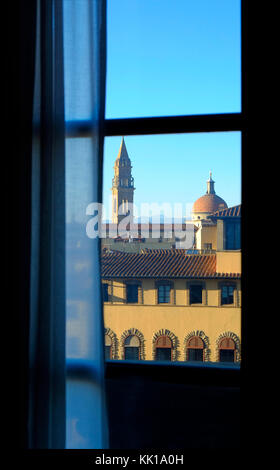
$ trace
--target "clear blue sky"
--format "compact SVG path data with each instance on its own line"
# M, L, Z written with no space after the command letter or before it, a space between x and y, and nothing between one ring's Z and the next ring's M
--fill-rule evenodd
M241 100L240 86L241 82L241 41L240 0L108 0L107 19L107 73L106 118L172 115L231 112L240 112Z
M107 41L107 71L106 118L113 118L211 113L240 112L241 84L240 0L108 0ZM149 202L192 203L206 191L206 181L211 169L216 183L215 188L218 195L224 198L229 206L241 203L241 135L237 132L223 133L183 135L130 136L125 138L128 152L132 162L136 188L135 203ZM113 173L113 166L121 141L121 136L105 140L104 185L103 199L110 217L109 197Z
M125 136L127 150L132 162L132 174L135 180L134 202L139 208L141 203L155 203L162 204L166 202L172 204L179 203L192 205L195 200L206 192L206 183L211 169L215 183L216 194L223 198L229 206L241 203L241 134L237 132L225 132L223 133L184 134L141 136ZM104 164L103 199L107 212L107 218L111 218L111 209L109 200L113 174L113 165L118 153L121 142L121 137L110 137L105 140Z

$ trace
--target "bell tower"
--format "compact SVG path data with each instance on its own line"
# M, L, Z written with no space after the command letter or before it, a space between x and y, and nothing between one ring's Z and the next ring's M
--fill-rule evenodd
M112 223L117 224L125 217L130 215L133 220L133 211L131 207L129 208L128 204L133 204L134 190L135 190L134 183L134 179L131 174L132 165L129 157L127 151L124 139L123 137L120 147L119 152L114 165L114 177L112 180Z

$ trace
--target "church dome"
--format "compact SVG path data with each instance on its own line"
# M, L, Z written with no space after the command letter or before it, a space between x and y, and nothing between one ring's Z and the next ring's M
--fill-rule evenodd
M205 194L195 201L192 211L194 213L207 212L211 213L228 207L225 201L220 197L215 194Z
M197 199L194 204L192 210L193 215L198 214L211 213L228 207L225 201L220 197L216 195L214 188L214 182L212 178L212 173L210 172L209 180L207 182L207 190L206 194Z

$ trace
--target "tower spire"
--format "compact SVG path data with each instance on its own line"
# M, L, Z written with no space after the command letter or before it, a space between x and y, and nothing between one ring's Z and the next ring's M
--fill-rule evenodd
M117 163L117 161L123 159L121 160L126 160L130 162L130 161L127 150L126 145L124 140L124 136L123 135L122 139L118 154L116 161Z
M207 190L206 194L215 194L215 191L214 186L215 182L212 178L212 172L210 169L209 175L209 179L207 181Z
M133 220L133 206L134 180L131 173L132 167L123 136L122 139L118 154L114 166L114 177L112 181L112 222L118 224L125 216L130 215Z

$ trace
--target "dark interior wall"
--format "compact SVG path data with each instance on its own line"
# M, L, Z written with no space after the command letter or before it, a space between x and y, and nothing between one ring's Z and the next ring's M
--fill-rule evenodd
M236 369L217 371L173 366L161 366L145 365L141 367L134 365L110 363L107 368L106 388L109 420L110 448L115 449L171 449L206 448L212 449L240 447L240 394L239 381L240 371Z
M9 151L6 158L9 169L4 172L9 188L7 195L7 202L10 206L9 215L5 221L5 230L8 235L7 244L4 251L9 253L8 265L11 275L6 277L10 282L7 287L9 310L8 321L10 322L7 331L13 332L13 347L10 348L9 367L12 376L9 388L9 395L14 394L14 400L11 406L15 416L10 421L13 426L13 444L21 448L26 448L28 444L28 433L29 369L28 358L29 336L30 278L31 213L31 180L32 130L34 82L36 22L36 0L18 0L11 3L11 19L9 29L9 58L11 62L8 77L9 86L12 82L11 92L7 94L9 102L9 109L13 114L14 125L8 127L12 137L9 141ZM16 217L11 216L16 209ZM6 248L11 243L11 249Z

